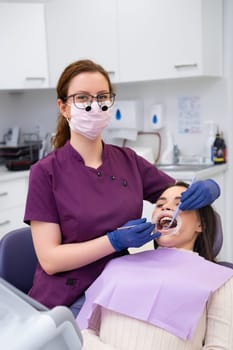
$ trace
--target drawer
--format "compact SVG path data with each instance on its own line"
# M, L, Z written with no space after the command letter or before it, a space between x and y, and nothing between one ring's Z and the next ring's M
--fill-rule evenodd
M9 181L4 181L0 182L0 206L1 210L18 206L18 205L22 204L24 205L26 199L27 191L27 180L26 178L22 178L20 179Z
M17 228L19 228L27 225L23 223L24 213L24 206L22 205L23 206L16 207L10 210L1 210L0 213L0 238L8 232Z

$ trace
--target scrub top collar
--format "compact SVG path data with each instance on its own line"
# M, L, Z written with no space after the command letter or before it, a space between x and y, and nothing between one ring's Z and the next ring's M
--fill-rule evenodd
M66 148L71 155L73 157L77 160L85 164L83 157L82 157L78 151L74 149L74 147L70 144L70 140L68 140L65 145L64 147ZM102 141L103 150L102 151L102 161L104 162L106 160L107 156L107 148L104 142Z

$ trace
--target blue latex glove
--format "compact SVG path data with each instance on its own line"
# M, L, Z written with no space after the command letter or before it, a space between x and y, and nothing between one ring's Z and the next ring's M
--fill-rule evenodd
M134 247L140 247L146 243L154 239L160 235L159 231L152 234L150 233L155 229L155 225L150 222L146 222L146 218L142 218L144 219L139 219L130 221L125 224L125 229L117 229L106 234L107 235L112 245L116 251L120 251L127 248ZM128 229L127 226L135 226Z
M183 210L191 210L200 208L210 204L219 197L220 193L220 188L218 184L213 180L212 179L209 179L205 180L200 180L193 183L192 184L186 191L182 193L181 200L180 209Z

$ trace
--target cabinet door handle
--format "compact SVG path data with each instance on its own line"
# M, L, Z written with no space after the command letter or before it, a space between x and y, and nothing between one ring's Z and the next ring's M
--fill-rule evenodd
M0 226L2 226L6 225L10 223L10 220L6 220L1 222L0 221Z
M198 64L196 63L189 63L185 64L186 63L182 64L176 64L175 63L174 68L178 69L181 68L193 68L198 67Z
M1 192L0 195L0 197L7 196L8 194L8 192Z
M26 80L30 81L33 80L44 80L47 78L43 77L26 77Z

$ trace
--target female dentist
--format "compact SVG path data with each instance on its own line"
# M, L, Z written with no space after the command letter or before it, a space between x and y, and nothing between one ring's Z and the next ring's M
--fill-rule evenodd
M165 185L176 181L128 148L105 144L101 137L102 130L106 128L111 117L115 96L108 74L101 66L89 60L82 60L70 64L62 73L57 85L57 101L60 112L58 119L57 128L53 141L54 150L31 167L27 200L24 221L30 224L36 253L39 261L29 295L50 308L59 305L71 306L73 313L77 315L84 301L84 292L102 271L109 260L128 253L127 247L139 247L156 237L157 233L151 234L155 225L141 218L144 199L153 203L157 200ZM219 186L213 180L206 180L192 186L182 198L182 210L201 207L214 201L220 194ZM129 228L118 230L123 225Z

